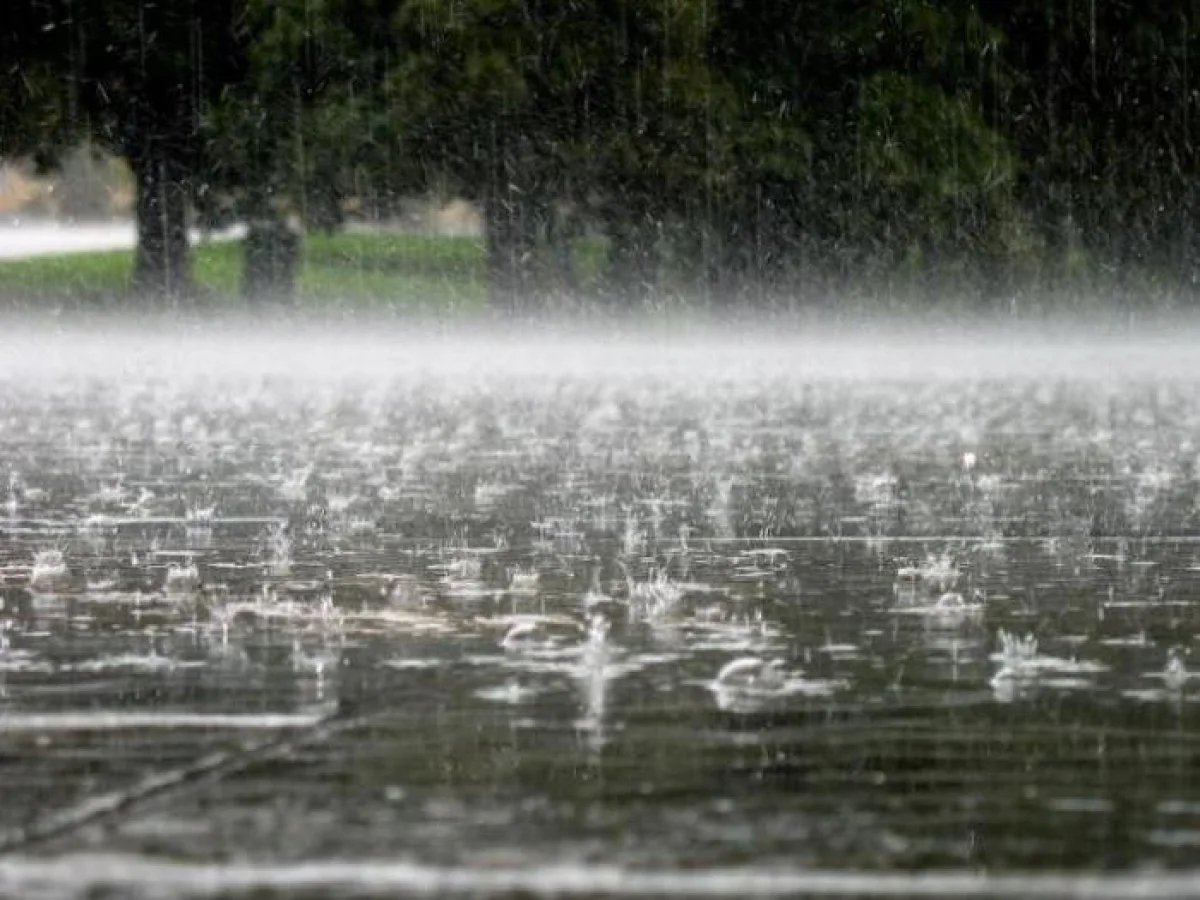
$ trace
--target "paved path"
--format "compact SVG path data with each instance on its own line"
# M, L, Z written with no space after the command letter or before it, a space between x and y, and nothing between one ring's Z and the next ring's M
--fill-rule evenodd
M79 224L65 224L51 221L0 226L0 259L14 259L79 252L130 249L135 246L136 234L133 222ZM241 235L241 228L207 235L205 239L214 240L232 239ZM200 233L192 233L193 244L201 240Z

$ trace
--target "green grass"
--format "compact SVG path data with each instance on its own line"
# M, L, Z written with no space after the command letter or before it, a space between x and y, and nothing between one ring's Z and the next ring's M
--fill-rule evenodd
M297 283L296 299L298 307L336 312L342 310L461 313L482 310L486 297L483 246L472 238L433 237L399 234L358 232L307 236ZM131 251L105 251L0 261L0 303L12 307L110 309L127 302L133 255ZM198 305L207 308L237 309L247 305L241 294L242 248L238 241L197 245L192 258Z
M436 237L391 233L369 233L353 232L307 236L303 264L297 283L297 301L303 307L326 309L346 308L422 312L470 312L482 310L486 300L484 245L473 238Z
M346 232L306 235L297 283L296 307L309 313L340 315L365 313L471 318L487 309L486 262L482 242L473 238L436 237L386 232ZM847 322L868 321L883 316L910 323L920 319L936 323L955 317L1029 318L1037 322L1057 312L1092 319L1105 314L1122 316L1195 310L1194 295L1131 269L1117 288L1098 277L1034 275L1014 287L1011 298L989 299L990 307L980 305L969 288L955 291L952 277L933 294L917 280L906 282L902 274L887 277L866 275L858 291L854 281L823 286L820 281L766 300L770 308L824 316ZM0 311L69 312L140 310L152 305L130 297L131 251L66 254L0 262ZM192 258L197 310L238 312L249 307L241 292L243 246L239 241L197 245ZM602 240L587 238L575 245L575 260L582 298L601 297L606 248ZM672 293L670 278L664 274L664 298L645 313L669 317L703 311L703 300L690 304L685 286Z
M52 256L42 256L25 259L0 261L0 295L8 302L45 302L57 299L97 303L122 294L127 288L132 255L125 252L95 252Z

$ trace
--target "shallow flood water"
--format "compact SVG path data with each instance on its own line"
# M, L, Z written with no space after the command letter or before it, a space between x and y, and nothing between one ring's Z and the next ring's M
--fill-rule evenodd
M1200 602L1200 399L1186 346L868 346L795 342L401 339L350 334L259 339L187 334L125 341L59 334L11 344L0 362L0 593L4 599L0 679L0 889L24 895L345 893L655 895L827 893L865 895L1191 894L1200 836L1200 677L1191 678Z

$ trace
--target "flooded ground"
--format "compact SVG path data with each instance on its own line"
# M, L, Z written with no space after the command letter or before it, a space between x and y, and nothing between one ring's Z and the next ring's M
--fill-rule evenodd
M803 892L861 896L1195 895L1200 834L1200 678L1191 677L1200 605L1200 395L1186 344L968 347L946 341L875 348L836 342L546 339L523 342L330 334L265 339L187 332L169 337L22 333L0 350L0 593L4 600L0 672L0 891L25 896L521 895L779 895Z

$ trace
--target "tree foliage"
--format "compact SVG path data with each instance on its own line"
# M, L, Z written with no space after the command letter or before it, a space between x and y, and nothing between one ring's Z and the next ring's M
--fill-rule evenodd
M1190 285L1196 244L1197 11L1182 0L1146 5L1120 0L845 0L361 0L17 0L0 48L15 88L0 100L0 151L52 154L84 134L127 158L137 173L149 253L173 239L154 235L153 218L179 220L171 195L193 200L203 212L252 221L295 217L309 227L335 228L347 214L389 217L402 196L423 193L468 197L484 211L493 296L503 308L548 302L581 286L575 260L582 237L604 243L606 263L596 293L612 304L649 299L670 286L722 300L796 292L825 278L901 273L932 289L950 273L971 272L981 300L1001 296L1021 266L1051 278L1080 265L1147 268Z

